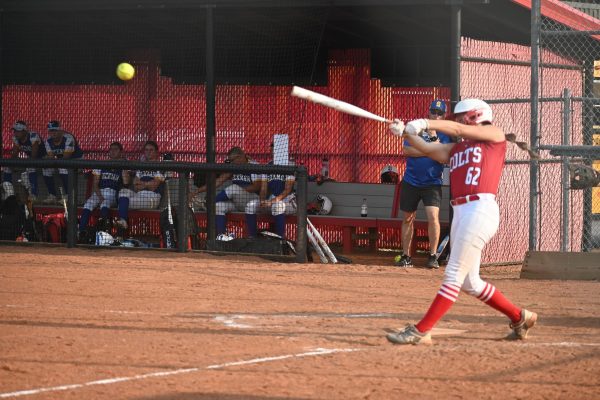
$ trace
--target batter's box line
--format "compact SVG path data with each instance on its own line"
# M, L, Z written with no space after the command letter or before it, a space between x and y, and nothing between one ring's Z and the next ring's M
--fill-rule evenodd
M288 359L313 357L339 353L347 353L361 351L366 349L358 348L340 349L317 348L308 352L267 357L256 358L247 360L235 361L201 367L180 369L169 371L164 371L154 372L126 377L117 377L98 380L82 383L32 389L4 393L0 393L0 398L11 398L32 395L49 392L54 392L72 390L94 386L107 385L138 380L178 375L209 370L220 369L233 366L240 366L278 361Z

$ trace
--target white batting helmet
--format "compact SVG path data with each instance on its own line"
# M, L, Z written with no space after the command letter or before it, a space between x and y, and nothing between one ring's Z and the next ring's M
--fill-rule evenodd
M493 119L493 115L491 107L484 101L479 99L464 99L457 103L454 110L454 114L461 114L465 113L464 122L469 125L474 125L485 122L492 123Z
M322 215L326 215L330 213L333 205L331 201L327 196L320 194L318 194L316 199L317 199L321 206L319 211L318 214Z

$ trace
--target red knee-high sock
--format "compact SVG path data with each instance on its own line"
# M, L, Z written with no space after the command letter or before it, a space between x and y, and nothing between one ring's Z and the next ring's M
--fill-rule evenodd
M514 323L520 322L521 316L521 309L508 300L499 290L487 282L485 287L481 294L477 298L493 308L504 314Z
M460 287L455 285L447 284L442 284L436 296L427 312L423 318L415 327L422 333L432 330L433 327L445 314L449 310L456 300L460 291Z

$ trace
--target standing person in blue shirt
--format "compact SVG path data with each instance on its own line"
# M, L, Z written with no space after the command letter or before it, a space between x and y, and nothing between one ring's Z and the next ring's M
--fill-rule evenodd
M25 153L28 158L35 159L42 159L46 154L46 150L40 135L29 130L25 121L20 120L15 122L12 128L13 132L13 147L11 151L11 158L18 158L20 153ZM38 192L37 173L35 168L27 168L22 175L23 181L27 183L25 185L30 191L29 198L33 201L37 199ZM3 181L12 183L12 170L9 168L4 168Z
M46 158L55 159L74 159L83 157L83 152L79 146L75 136L61 128L59 121L53 120L48 123L47 128L48 128L49 136L45 143L46 154ZM46 203L54 203L57 199L57 194L54 182L54 169L43 169L43 176L49 193L48 198L43 201ZM68 170L61 168L59 173L65 196L70 190L68 184Z
M428 230L430 253L426 266L430 268L440 268L435 255L439 240L440 231L439 212L442 194L441 186L442 182L443 165L433 160L405 142L403 152L406 157L406 168L401 185L400 208L404 213L402 228L402 237L403 255L394 265L401 267L412 267L412 260L410 252L414 229L413 227L419 202L423 201L428 221ZM430 106L428 119L444 119L447 110L446 103L441 100L434 100ZM422 132L421 138L428 142L450 143L451 139L443 133L431 130Z
M100 206L100 216L103 223L99 222L98 226L106 226L106 222L109 220L110 212L110 207L116 206L117 194L123 184L123 174L129 171L113 169L95 169L92 171L93 177L93 191L91 195L84 204L79 226L80 240L84 241L92 238L84 238L87 226L93 209ZM109 160L115 160L122 159L123 146L118 142L112 142L109 147Z

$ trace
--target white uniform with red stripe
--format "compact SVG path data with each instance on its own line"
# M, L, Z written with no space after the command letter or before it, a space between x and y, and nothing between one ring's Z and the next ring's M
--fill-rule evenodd
M506 141L498 142L488 142L465 140L453 146L450 156L450 174L451 196L454 201L453 210L454 214L451 229L451 244L450 257L445 272L445 279L438 293L451 301L455 301L461 289L485 302L491 298L496 288L480 279L479 272L482 250L499 228L499 208L495 199L505 159Z

